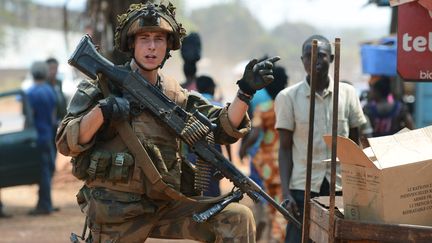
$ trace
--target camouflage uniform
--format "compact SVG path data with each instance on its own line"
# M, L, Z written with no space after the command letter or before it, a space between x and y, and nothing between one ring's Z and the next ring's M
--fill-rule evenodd
M124 223L106 223L93 225L92 232L94 242L110 242L109 240L116 242L143 242L147 237L171 239L190 239L205 242L255 242L255 225L251 211L243 205L236 203L231 203L221 212L204 223L197 223L190 218L193 211L206 209L201 203L196 205L177 202L170 202L164 207L159 208L156 213L143 213L132 220L125 221ZM147 223L153 220L154 216L159 219L153 224ZM109 208L105 213L112 214L117 212L109 212ZM122 215L128 212L121 212ZM123 208L118 209L120 212Z
M192 214L207 209L218 200L178 201L174 200L162 192L155 192L149 180L135 162L133 155L120 137L113 124L104 125L88 144L78 144L80 124L83 117L104 98L98 80L81 81L69 106L68 111L57 132L56 141L59 152L67 156L72 156L73 174L79 178L85 180L85 184L78 194L77 199L81 209L88 217L88 224L91 230L91 242L143 242L147 237L181 239L190 239L207 242L255 242L255 222L249 207L236 203L231 203L221 212L202 224L192 220ZM191 198L199 199L194 192L190 179L194 175L182 161L179 148L180 138L148 111L144 110L139 115L130 117L129 123L135 134L143 145L164 182L171 188ZM164 94L178 105L190 112L198 110L218 126L214 131L215 142L221 144L232 143L246 134L250 129L250 120L246 115L238 128L233 127L228 119L228 106L221 109L210 104L198 94L191 93L180 87L177 81L160 74L157 86ZM139 4L132 7L133 11L146 9L144 5ZM121 92L111 87L111 93L117 96L124 96ZM174 33L183 33L172 25L173 18L167 21L175 29ZM179 44L174 41L173 49L179 49ZM123 26L127 22L129 18L123 18ZM162 10L170 9L170 5ZM121 40L118 34L116 40Z

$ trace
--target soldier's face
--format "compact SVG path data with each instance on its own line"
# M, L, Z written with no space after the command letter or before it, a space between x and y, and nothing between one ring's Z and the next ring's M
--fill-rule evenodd
M153 69L159 66L162 62L165 56L167 49L167 33L158 31L154 32L150 31L148 32L142 32L135 35L134 46L135 57L139 63L148 69Z

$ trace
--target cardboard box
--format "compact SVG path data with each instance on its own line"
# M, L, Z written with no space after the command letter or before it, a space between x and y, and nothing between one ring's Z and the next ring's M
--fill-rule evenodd
M432 126L388 136L369 139L370 148L363 150L348 138L338 137L337 156L341 163L344 209L345 218L385 223L400 224L410 224L432 226ZM325 136L325 140L328 146L331 147L331 136Z

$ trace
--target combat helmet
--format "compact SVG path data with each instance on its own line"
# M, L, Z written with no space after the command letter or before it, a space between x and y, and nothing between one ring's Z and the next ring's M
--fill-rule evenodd
M175 7L168 0L168 4L158 3L153 3L154 1L147 0L143 3L131 4L127 12L118 16L118 25L115 32L115 48L123 52L130 53L134 35L142 31L154 30L165 31L168 33L168 42L169 50L178 50L181 46L181 42L186 33L186 32L182 25L175 20Z

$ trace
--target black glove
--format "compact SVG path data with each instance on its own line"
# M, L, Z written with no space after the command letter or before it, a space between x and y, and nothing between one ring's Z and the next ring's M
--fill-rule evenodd
M253 96L256 91L263 88L273 81L274 77L273 76L273 65L276 61L280 60L280 57L276 56L271 58L264 60L258 63L257 59L253 59L246 65L245 70L243 76L237 83L241 91L248 95Z
M115 96L108 96L107 98L103 99L98 102L102 112L104 119L105 122L111 122L111 121L115 122L122 121L126 120L129 116L130 112L130 106L128 100L124 98Z

